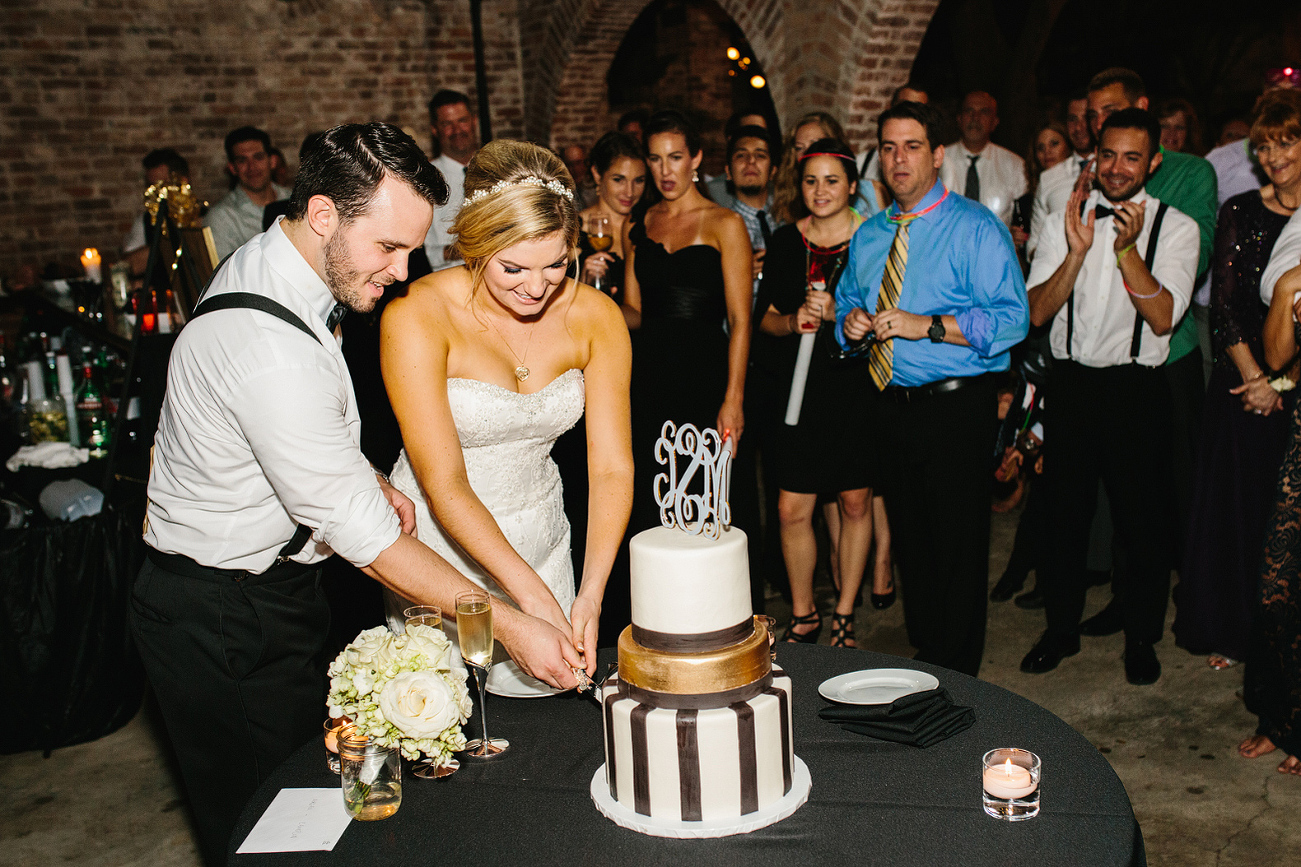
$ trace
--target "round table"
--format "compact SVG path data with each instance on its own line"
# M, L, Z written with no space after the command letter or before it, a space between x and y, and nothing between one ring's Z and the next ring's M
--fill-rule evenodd
M1124 787L1104 757L1078 733L1049 711L1000 687L941 668L878 653L807 645L778 645L778 661L793 678L794 752L808 764L813 783L809 801L787 820L746 835L704 840L678 840L645 836L617 826L598 812L588 792L592 776L604 761L600 708L594 700L571 693L547 699L488 698L492 735L510 739L511 751L490 761L462 760L460 772L443 780L421 780L404 773L403 804L387 821L351 823L333 851L236 856L234 852L281 788L338 786L338 778L327 771L321 739L313 739L271 774L245 808L229 846L231 864L248 867L264 862L280 865L536 864L725 865L781 864L971 865L1146 865L1142 837ZM925 750L851 734L816 715L826 705L816 686L829 677L859 669L904 667L931 672L958 704L975 708L976 722L971 728ZM981 807L980 759L988 749L1009 746L1030 749L1043 759L1042 812L1036 819L1011 824L986 816ZM466 732L473 736L480 726L477 708Z

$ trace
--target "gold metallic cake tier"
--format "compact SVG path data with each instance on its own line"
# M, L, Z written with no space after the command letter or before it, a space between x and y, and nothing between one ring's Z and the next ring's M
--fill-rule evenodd
M638 644L632 637L632 627L627 627L621 634L618 645L620 679L633 686L657 692L676 694L708 694L745 687L769 674L772 668L768 632L764 622L756 620L752 635L737 644L721 649L697 653L673 653L649 649Z

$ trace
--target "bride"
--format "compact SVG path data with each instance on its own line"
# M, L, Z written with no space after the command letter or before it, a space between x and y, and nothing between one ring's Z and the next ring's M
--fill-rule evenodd
M381 326L381 368L405 447L392 473L392 484L417 502L418 537L470 579L529 614L551 623L573 643L565 652L573 665L594 674L598 626L604 589L630 513L632 494L629 397L630 341L620 310L607 295L567 277L580 227L572 180L560 158L536 145L499 139L481 148L465 170L465 201L451 228L465 265L427 275L387 307ZM575 597L569 525L563 511L560 477L549 453L553 442L585 415L588 450L589 520L582 579ZM509 695L544 695L554 690L527 675L503 656L490 672L489 689ZM402 600L385 596L390 623L400 627ZM455 641L454 616L444 616L445 627Z

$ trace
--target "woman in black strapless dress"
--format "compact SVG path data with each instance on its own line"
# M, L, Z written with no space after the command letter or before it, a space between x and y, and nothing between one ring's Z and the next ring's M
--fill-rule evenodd
M653 477L663 469L655 463L653 448L665 420L731 432L738 456L733 471L733 523L757 539L757 527L747 526L753 466L741 441L744 425L742 406L751 331L751 249L744 223L738 215L709 201L694 185L702 154L698 134L682 114L661 111L652 118L645 132L655 202L628 221L623 248L627 255L623 309L634 338L632 385L633 446L637 472L631 533L660 523L652 492Z

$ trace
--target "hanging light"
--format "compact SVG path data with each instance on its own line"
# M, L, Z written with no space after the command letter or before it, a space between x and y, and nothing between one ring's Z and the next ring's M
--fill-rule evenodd
M751 64L751 59L748 57L744 57L739 60L738 65L743 69L747 68Z
M729 46L726 51L726 55L729 60L736 61L740 56L740 50L733 46Z
M757 89L763 89L766 85L766 79L761 75L757 74L751 77L750 82L751 87Z

